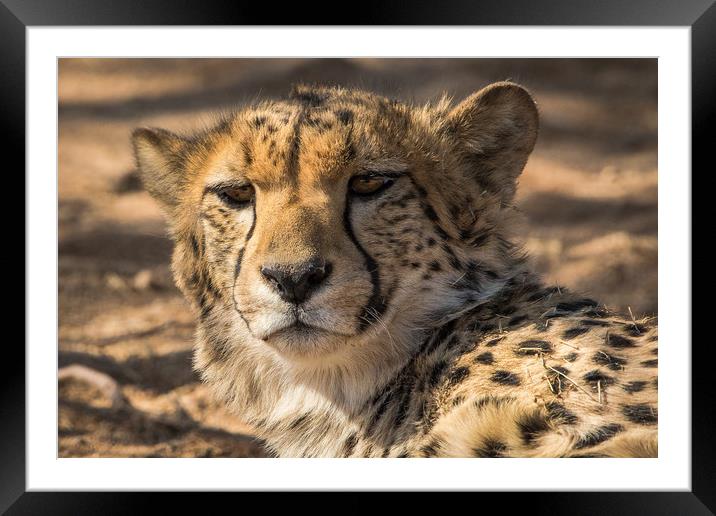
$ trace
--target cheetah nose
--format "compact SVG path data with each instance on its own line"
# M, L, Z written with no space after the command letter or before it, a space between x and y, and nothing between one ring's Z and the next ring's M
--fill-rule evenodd
M298 264L269 264L261 266L260 271L263 276L285 302L295 304L300 304L308 299L328 276L331 270L331 264L319 259L315 258Z

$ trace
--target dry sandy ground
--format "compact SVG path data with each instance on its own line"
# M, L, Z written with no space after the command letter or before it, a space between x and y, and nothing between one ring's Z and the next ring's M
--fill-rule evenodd
M538 143L522 177L518 202L526 217L524 239L536 266L552 282L578 289L618 310L632 309L636 317L657 313L657 62L653 60L64 60L60 61L59 114L59 300L59 365L85 365L119 387L113 396L79 379L59 380L59 456L260 456L265 453L246 425L214 403L191 369L192 314L172 283L168 267L171 248L159 210L138 186L127 137L135 125L155 125L177 130L193 129L211 120L210 114L259 97L284 95L293 81L326 82L364 86L404 99L423 101L436 98L444 90L459 99L492 81L509 78L530 87L540 106L543 121Z

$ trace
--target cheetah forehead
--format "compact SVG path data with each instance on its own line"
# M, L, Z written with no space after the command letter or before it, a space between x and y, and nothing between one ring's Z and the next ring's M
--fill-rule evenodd
M418 116L422 111L409 105L367 92L337 88L318 88L296 87L289 98L264 102L244 108L223 124L218 125L211 146L213 151L209 157L210 167L216 174L230 176L237 173L260 186L282 183L301 177L319 181L324 179L331 180L349 175L357 170L381 172L401 172L407 168L415 150L414 141L426 141L425 125L419 122L430 117Z

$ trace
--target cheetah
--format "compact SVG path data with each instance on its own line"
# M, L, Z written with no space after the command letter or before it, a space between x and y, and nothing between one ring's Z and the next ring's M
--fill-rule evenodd
M530 267L514 231L519 218L513 202L518 181L538 134L538 109L527 89L508 81L489 85L458 103L447 98L425 105L413 105L361 90L298 84L285 99L263 101L241 108L190 137L160 129L138 128L132 135L134 154L145 187L163 208L175 246L171 265L176 283L197 312L194 366L216 396L254 427L274 455L285 457L657 457L657 321L620 316L599 303L563 288L545 285Z

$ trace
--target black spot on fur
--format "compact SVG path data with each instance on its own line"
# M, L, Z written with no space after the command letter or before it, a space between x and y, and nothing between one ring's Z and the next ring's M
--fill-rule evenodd
M248 146L244 146L243 150L244 154L244 160L246 165L248 166L252 165L253 161L253 154L251 150Z
M475 236L475 238L469 243L473 247L479 247L485 244L486 242L490 237L490 233L486 231Z
M598 318L606 317L610 314L609 313L606 309L602 308L596 307L595 308L588 310L584 312L583 313L584 316Z
M514 397L506 396L501 397L489 395L478 399L473 403L476 409L480 410L489 405L494 406L498 408L510 402L514 401Z
M292 98L308 105L308 106L315 107L319 106L324 100L322 96L318 94L318 92L311 90L299 89L301 90L294 90L291 95L291 99Z
M426 203L423 205L423 209L425 214L428 219L434 222L438 220L438 218L437 214L433 208L433 207Z
M435 387L438 383L448 364L443 360L435 364L429 376L428 383L430 387Z
M652 368L658 367L658 359L652 359L650 360L642 361L641 364L643 367L647 367Z
M395 399L398 399L397 406L397 411L395 415L393 426L394 429L398 429L406 419L407 413L410 406L410 396L416 380L408 378L402 382Z
M199 318L201 322L204 322L212 312L213 306L207 304L204 296L202 295L199 302L200 309L200 313Z
M610 385L614 383L614 378L610 376L605 374L599 370L594 370L587 373L582 377L585 381L594 383L601 382L602 386Z
M391 401L391 395L386 395L380 404L375 411L368 424L365 431L365 434L370 435L374 432L373 431L384 414L389 405Z
M429 265L429 269L432 271L441 271L441 267L439 262L435 261L432 261Z
M218 338L209 343L208 343L205 349L207 350L210 357L210 362L213 363L222 362L227 359L230 355L231 349L228 339L222 338Z
M347 457L351 455L358 441L357 433L352 433L346 440L343 447L343 455Z
M594 326L605 327L610 326L610 323L606 321L590 319L583 319L578 322L582 325L589 326Z
M337 119L344 125L349 125L352 121L354 117L354 113L353 112L349 110L343 109L344 110L339 110L336 114Z
M461 382L470 375L470 369L467 367L458 367L453 370L449 375L447 385L450 387L455 386Z
M586 299L576 301L568 302L561 302L556 305L556 310L560 311L569 312L575 312L586 307L598 306L598 302L591 299L586 298Z
M538 412L531 413L533 414L528 415L518 422L518 426L522 436L523 442L527 445L534 444L541 434L547 431L549 427L547 420Z
M305 414L297 418L290 424L289 429L293 429L292 430L297 428L310 419L310 415L309 414Z
M494 372L490 378L493 382L498 383L504 385L509 385L516 386L521 384L520 377L515 374L505 370L499 370Z
M481 446L473 449L473 456L480 458L493 458L502 457L507 448L505 444L497 440L488 439L483 442Z
M443 250L448 256L448 259L451 267L456 270L462 270L463 266L461 262L454 253L452 249L448 244L445 243L441 246Z
M450 236L446 233L444 229L442 228L436 222L434 223L435 229L435 234L439 236L442 240L446 240L450 238Z
M646 404L636 404L632 405L622 405L622 412L626 418L633 422L638 424L649 425L657 423L658 419L658 415L656 409Z
M563 375L569 375L570 371L566 368L558 365L554 366L551 366L554 370L562 374Z
M356 154L357 154L355 146L351 143L346 144L344 148L342 158L344 162L349 162L355 159Z
M476 356L474 360L477 363L488 365L492 364L494 362L494 358L492 353L490 352L485 352Z
M579 356L576 352L572 352L562 358L569 362L574 362L578 357Z
M582 449L588 447L594 446L603 442L604 442L623 430L623 426L615 423L603 426L602 426L589 431L580 438L575 444L575 449Z
M493 347L497 345L498 343L504 339L504 337L500 337L492 339L485 344L488 347Z
M192 251L195 257L198 257L200 254L200 246L198 241L196 235L192 233L190 236L190 242Z
M603 365L608 367L612 370L621 370L628 361L624 358L609 354L603 351L597 351L593 357L593 362L599 365Z
M566 312L558 311L557 309L553 307L553 308L542 315L541 318L548 319L553 319L558 318L565 317L569 314Z
M534 339L530 340L524 341L518 344L514 352L519 355L525 355L541 353L549 353L552 351L552 347L550 343L546 341L540 340L535 340Z
M647 383L646 381L631 381L623 386L624 391L631 393L639 392L643 390Z
M647 327L641 324L635 323L629 323L624 325L623 330L631 336L634 337L638 337L642 335L648 331Z
M513 326L518 324L528 319L528 315L518 315L520 316L516 316L509 320L508 325L509 326Z
M589 327L574 327L576 328L571 328L565 331L562 336L564 339L569 340L581 335L589 331Z
M618 335L608 334L605 338L608 345L615 348L619 348L634 347L634 343L631 339Z
M572 425L578 422L577 416L572 412L559 403L551 402L546 405L548 412L550 418L559 421L560 423Z
M436 245L437 241L433 238L431 237L427 239L426 244L428 247L432 247Z
M423 453L424 457L432 457L436 455L440 449L442 442L438 439L434 439L426 445L421 448L421 452Z
M454 397L452 401L452 406L455 407L463 403L465 400L464 396L459 395L459 396Z

